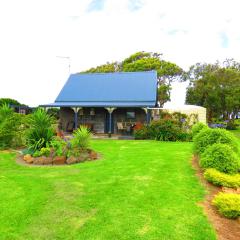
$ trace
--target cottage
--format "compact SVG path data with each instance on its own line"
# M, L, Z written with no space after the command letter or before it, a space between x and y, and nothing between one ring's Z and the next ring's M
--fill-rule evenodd
M156 107L157 101L157 75L156 71L151 71L147 72L122 72L112 73L72 74L69 78L56 99L54 103L41 105L45 107L60 107L60 118L62 125L63 131L71 131L81 125L86 125L95 133L130 133L134 126L144 124L150 122L150 108Z

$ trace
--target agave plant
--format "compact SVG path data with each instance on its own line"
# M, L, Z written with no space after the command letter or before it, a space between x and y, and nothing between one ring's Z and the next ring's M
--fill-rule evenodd
M50 142L52 139L54 135L54 129L52 126L54 122L54 118L46 113L43 109L39 108L34 113L33 112L29 118L29 128L26 134L26 141L29 149L31 149L35 151L47 146Z

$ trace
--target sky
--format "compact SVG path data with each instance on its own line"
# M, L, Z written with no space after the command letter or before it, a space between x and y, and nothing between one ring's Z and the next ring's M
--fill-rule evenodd
M79 72L108 62L119 61L138 51L146 51L162 53L163 59L174 62L185 70L197 62L204 62L213 63L217 60L223 60L227 58L234 58L240 62L240 17L239 10L240 4L239 0L121 0L0 0L0 98L7 97L16 99L22 103L32 106L53 102L67 79L70 73ZM184 104L186 83L175 83L173 87L171 105Z

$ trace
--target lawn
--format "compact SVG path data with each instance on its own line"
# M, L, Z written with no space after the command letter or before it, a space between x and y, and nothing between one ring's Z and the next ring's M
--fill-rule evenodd
M113 240L132 239L161 240L182 239L207 240L216 239L215 233L208 221L199 203L203 200L205 192L191 166L191 143L144 141L94 140L92 144L96 150L102 153L102 160L87 162L75 165L58 167L29 167L17 165L15 161L15 154L0 153L0 239L28 239L52 239Z
M236 137L240 139L240 126L239 128L235 130L231 130L232 133L235 134Z

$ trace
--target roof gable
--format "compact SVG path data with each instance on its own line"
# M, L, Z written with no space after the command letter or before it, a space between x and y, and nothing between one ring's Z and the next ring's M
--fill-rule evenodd
M54 103L69 103L73 102L81 104L87 103L86 102L99 105L99 104L104 103L104 105L109 105L119 103L123 104L124 103L135 105L138 106L141 102L150 103L146 105L153 106L156 102L157 80L157 75L156 71L151 71L147 72L129 72L107 73L76 74L72 74L69 78L56 99Z

